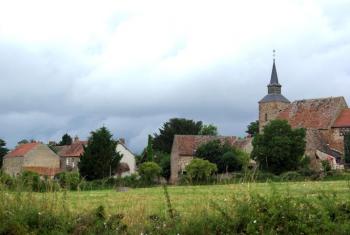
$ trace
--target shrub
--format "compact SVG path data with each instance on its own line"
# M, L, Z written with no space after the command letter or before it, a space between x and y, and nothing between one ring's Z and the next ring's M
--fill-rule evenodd
M23 183L24 186L28 189L36 192L40 191L42 190L40 190L42 186L41 183L40 175L36 173L28 171L23 171L20 178Z
M201 182L206 181L216 172L217 172L217 167L215 164L211 163L207 160L198 159L194 159L190 162L190 164L185 167L187 174L191 181L197 182Z
M147 183L149 184L153 184L155 180L155 179L159 177L161 173L161 169L157 163L153 162L146 162L142 164L141 164L139 168L139 174L142 180Z
M77 190L81 181L80 178L79 173L77 172L62 172L58 174L55 177L58 181L61 187L70 190Z
M322 160L321 162L323 171L325 172L323 173L327 173L331 171L331 166L328 160Z

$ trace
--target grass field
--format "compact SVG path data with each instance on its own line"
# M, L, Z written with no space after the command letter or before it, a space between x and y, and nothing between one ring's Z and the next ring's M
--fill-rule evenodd
M190 217L196 214L212 210L211 202L226 202L238 197L253 193L266 195L275 193L289 195L297 197L314 197L325 192L331 194L336 193L339 199L348 196L350 191L350 183L347 181L337 181L319 182L315 182L307 182L265 183L253 183L222 185L194 186L174 186L168 187L170 198L174 209L180 213L182 217ZM64 194L66 206L73 212L89 211L101 205L106 208L107 213L123 213L125 216L125 222L128 224L138 223L145 220L150 215L155 214L166 215L166 206L163 187L156 187L151 188L131 189L126 192L118 192L114 190L87 191L75 192L44 194L40 193L36 193L36 197L46 200L56 200L58 196L62 200Z
M280 204L287 198L296 198L309 201L305 203L296 201L291 204L286 203L283 207L296 209L285 216L304 216L303 208L308 207L308 202L318 201L316 207L322 206L324 213L319 215L327 219L323 221L331 221L331 225L326 228L311 231L331 231L344 221L348 221L347 217L350 212L348 205L342 206L343 201L349 202L350 194L350 183L346 181L310 181L306 182L264 183L250 183L223 185L193 186L169 186L168 190L172 206L181 217L180 226L184 227L187 234L192 225L186 224L195 222L194 218L201 219L197 228L205 226L206 216L218 214L219 222L215 222L215 218L209 221L215 226L225 219L213 204L226 208L232 206L236 201L244 202L247 197L247 211L251 203L256 203L253 207L260 210L261 204L253 201L251 196L258 194L265 198L272 198L276 195L283 200L273 198L267 208L271 208L269 213L284 213L284 209L278 209ZM100 206L104 207L107 215L124 214L123 223L127 225L131 234L139 234L144 230L144 226L150 223L150 215L156 215L165 218L169 216L163 187L130 189L125 192L119 192L115 190L83 191L75 191L44 193L22 192L2 192L0 200L15 205L31 208L31 206L39 208L34 214L43 211L50 211L61 216L68 212L70 217L81 214L90 214ZM338 211L340 205L341 222L328 219L329 211ZM265 213L250 211L249 217L258 216L265 218ZM279 219L274 219L271 229L279 229ZM327 201L317 199L323 195L331 195L331 199ZM294 229L301 222L297 222L287 228L287 233ZM323 222L314 217L309 217L313 224ZM240 208L233 213L241 214L246 212L244 208ZM4 210L12 210L17 211L18 209L11 209L3 205ZM338 206L333 208L328 208L328 204L333 204ZM319 213L313 209L308 213ZM340 230L348 232L347 227ZM347 234L339 231L337 234ZM253 231L262 229L258 227Z

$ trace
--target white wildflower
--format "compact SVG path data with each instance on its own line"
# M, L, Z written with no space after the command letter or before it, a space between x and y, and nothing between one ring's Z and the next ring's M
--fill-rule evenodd
M253 221L254 225L257 221L255 220Z

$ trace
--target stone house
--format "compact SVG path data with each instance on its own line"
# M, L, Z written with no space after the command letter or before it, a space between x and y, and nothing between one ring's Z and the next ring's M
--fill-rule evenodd
M39 175L52 177L56 174L60 172L60 163L59 156L52 151L47 145L39 143L29 143L25 144L21 144L4 156L3 161L3 168L4 172L12 176L16 176L20 174L24 171L29 171L34 172L39 174Z
M200 145L207 143L213 140L219 140L223 143L225 142L248 153L252 152L252 138L246 138L242 139L232 136L213 136L191 135L175 135L172 147L171 154L171 173L170 182L174 184L178 182L180 175L184 173L185 168L192 160L195 156L196 150Z
M293 101L292 103L281 94L281 86L279 83L274 59L273 64L271 78L268 88L268 93L263 99L259 101L259 125L260 132L263 132L264 126L272 120L278 119L287 120L290 125L294 128L306 128L306 149L305 154L310 158L312 166L316 169L320 167L320 159L324 158L325 154L329 156L329 159L335 159L340 168L344 161L344 137L343 139L344 130L350 129L350 111L344 97L333 97Z
M60 157L60 168L64 171L78 171L78 164L80 160L81 155L84 153L84 148L87 144L89 142L85 141L81 141L76 137L71 145L57 146L56 145L57 152Z

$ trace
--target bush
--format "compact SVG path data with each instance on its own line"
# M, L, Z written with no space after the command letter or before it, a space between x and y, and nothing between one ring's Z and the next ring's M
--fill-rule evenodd
M141 164L139 168L139 174L141 178L145 183L149 184L153 184L155 181L160 175L162 170L158 164L154 162L146 162L142 164Z
M58 181L61 187L70 190L77 190L81 181L80 176L78 172L62 172L58 174L55 177Z
M323 160L321 161L322 165L322 168L325 174L331 171L331 166L328 160Z
M193 159L190 163L190 164L186 166L185 170L186 170L187 175L192 182L200 182L207 181L216 171L217 173L217 167L215 164L211 163L207 160L197 159Z

